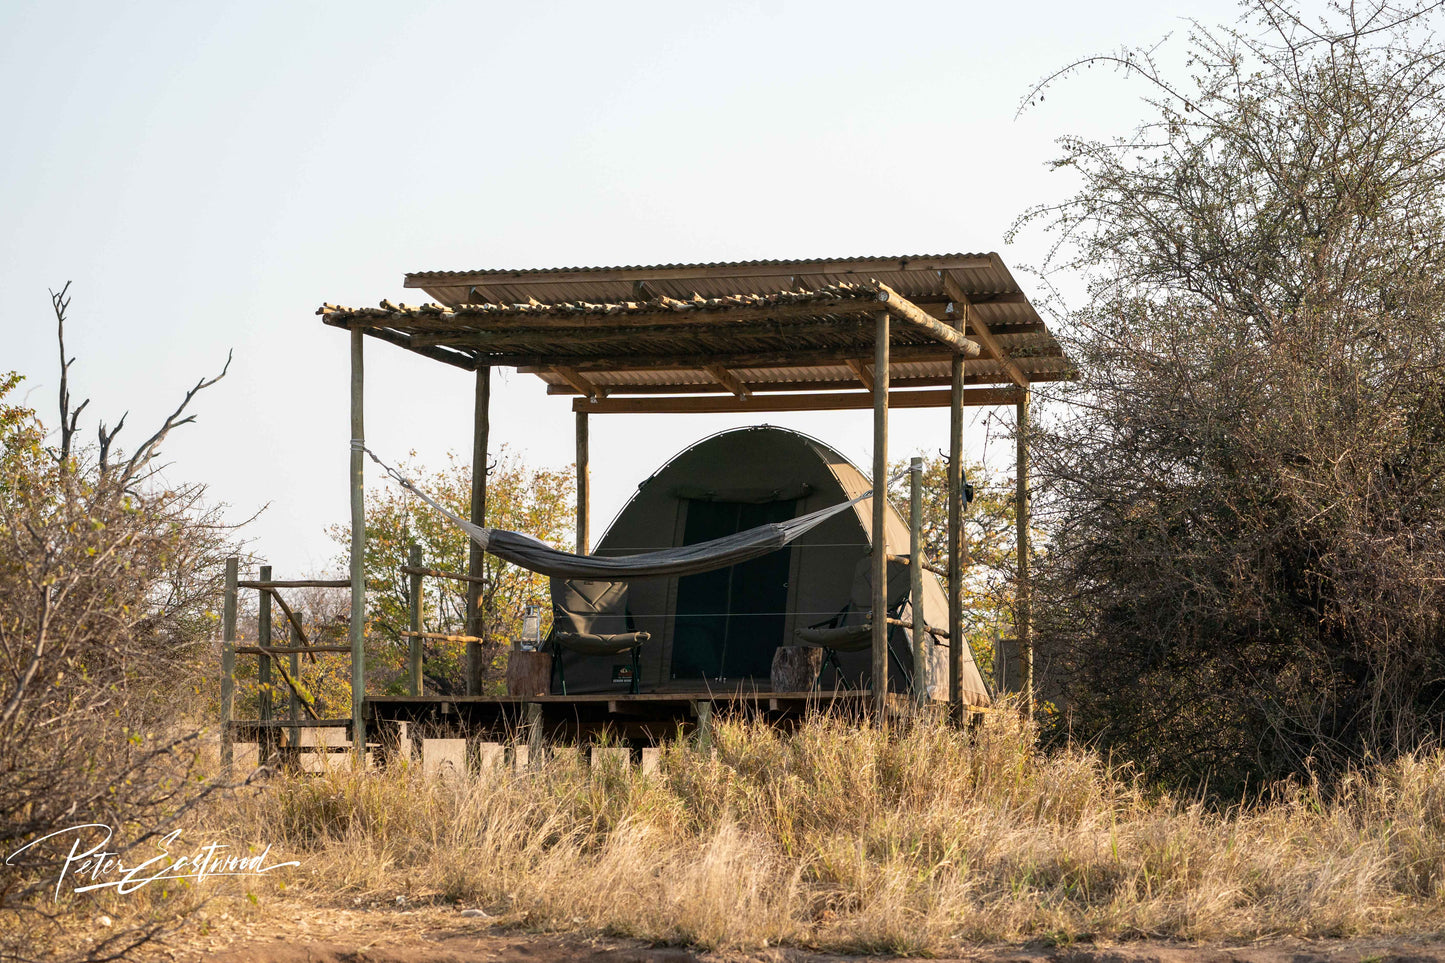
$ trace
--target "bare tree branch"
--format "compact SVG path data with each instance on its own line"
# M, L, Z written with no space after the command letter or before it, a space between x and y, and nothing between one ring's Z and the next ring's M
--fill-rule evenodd
M120 476L125 479L131 479L138 470L159 454L158 446L174 428L195 421L195 415L180 417L197 394L219 382L227 373L233 357L233 352L228 352L228 357L222 371L212 378L202 379L188 391L180 404L155 433L136 449L122 471Z

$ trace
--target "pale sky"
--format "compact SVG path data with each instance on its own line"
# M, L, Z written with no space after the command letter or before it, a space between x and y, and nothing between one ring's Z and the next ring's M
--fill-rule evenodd
M198 378L215 373L234 348L231 374L197 401L198 423L178 430L164 450L170 479L203 481L237 520L269 506L243 533L282 577L330 568L337 552L324 530L347 518L348 338L313 315L323 301L356 305L426 297L401 285L407 271L999 251L1031 296L1040 292L1020 268L1040 261L1048 239L1035 233L1007 247L1003 235L1027 205L1065 198L1074 182L1048 167L1059 135L1125 133L1140 116L1139 89L1098 69L1051 91L1043 104L1014 119L1020 97L1043 75L1074 58L1186 33L1188 20L1233 21L1233 2L852 3L848 2L649 3L277 2L5 2L0 7L0 332L0 368L28 375L19 393L54 426L58 359L47 289L74 281L68 336L74 397L92 399L82 430L131 411L121 443L141 441ZM592 418L594 541L638 483L685 445L724 427L765 421L815 434L865 466L871 457L871 412L761 416L607 415ZM472 375L368 339L366 438L380 454L435 465L470 449ZM574 457L570 401L546 397L540 380L505 369L494 374L493 435L534 464L561 467ZM897 457L946 447L946 411L894 412L891 451ZM1000 454L980 419L970 436L974 456Z

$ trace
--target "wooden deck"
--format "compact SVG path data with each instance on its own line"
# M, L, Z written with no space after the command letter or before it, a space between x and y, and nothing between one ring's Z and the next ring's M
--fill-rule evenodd
M761 692L750 688L730 691L684 690L638 693L605 693L534 696L529 698L500 696L372 696L365 700L369 731L397 731L400 722L427 735L467 736L506 742L528 737L552 744L586 743L604 737L638 746L652 746L707 725L712 717L742 714L787 728L814 712L825 711L860 718L868 712L872 693L867 690L834 692ZM906 707L900 695L898 709Z
M873 711L871 690L815 692L772 692L741 688L732 691L678 690L657 692L544 695L529 697L441 695L413 696L370 695L365 700L368 746L391 750L426 739L453 739L510 744L584 745L600 741L642 748L707 730L713 718L747 716L787 729L819 711L862 721ZM326 751L316 743L329 741L336 752L350 744L351 718L287 720L237 720L231 724L231 739L238 743L255 743L285 754ZM328 740L314 732L296 746L289 745L288 730L341 730ZM907 699L902 693L889 693L890 714L909 712Z

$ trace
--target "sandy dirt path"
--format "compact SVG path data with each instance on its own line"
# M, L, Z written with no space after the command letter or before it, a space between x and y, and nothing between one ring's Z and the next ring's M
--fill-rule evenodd
M217 918L202 932L178 935L154 959L190 963L508 963L693 963L697 961L749 960L770 963L849 963L856 960L879 961L892 958L840 956L794 949L767 949L745 954L712 954L612 939L586 939L567 935L533 934L499 928L487 916L464 916L455 909L381 909L325 911L307 908L287 919L271 915L252 921ZM1281 941L1242 945L1200 945L1147 941L1105 945L1081 944L1054 946L1039 944L978 946L957 958L978 963L1445 963L1445 936L1425 938L1367 938L1347 940Z

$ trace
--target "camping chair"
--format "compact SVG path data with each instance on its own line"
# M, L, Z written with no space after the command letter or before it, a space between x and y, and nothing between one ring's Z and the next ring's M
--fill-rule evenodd
M627 609L628 582L569 580L553 577L550 582L553 611L553 625L549 638L563 695L567 694L562 662L562 648L585 655L614 655L631 650L632 676L629 693L639 692L641 645L650 640L650 633L634 631L630 614Z
M848 687L836 654L840 652L859 652L871 649L872 631L869 616L872 605L871 556L864 556L855 568L850 599L837 614L827 620L796 630L795 639L800 644L824 649L824 659L814 683L815 690L820 684L823 673L831 663L843 686ZM905 563L890 559L887 563L887 617L902 620L910 600L910 582L908 568ZM887 647L889 655L908 687L912 687L912 674L891 645L892 625L886 630L891 642Z

